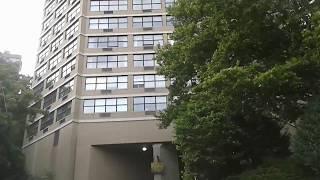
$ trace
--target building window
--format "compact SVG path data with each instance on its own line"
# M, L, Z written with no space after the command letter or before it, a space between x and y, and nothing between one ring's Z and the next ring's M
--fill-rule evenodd
M59 16L63 14L63 13L67 8L67 3L66 2L62 4L56 11L56 18L60 17Z
M40 96L44 88L44 81L43 81L35 87L34 86L33 91L34 95L39 96Z
M27 137L32 137L37 135L39 125L39 121L37 121L35 122L29 126L27 128Z
M165 0L165 4L166 8L171 7L173 4L174 6L175 0Z
M39 61L40 63L45 60L45 59L49 54L49 48L47 48L43 50L39 55Z
M43 30L45 30L50 26L54 19L53 15L51 15L43 24Z
M46 116L45 117L41 119L41 123L40 128L41 131L45 129L51 125L53 124L54 120L54 112L52 112Z
M62 72L61 77L65 77L71 73L75 68L75 66L76 60L74 59L62 67Z
M78 5L68 13L68 21L70 22L74 20L76 16L80 14L80 4Z
M56 102L56 100L57 90L54 91L45 97L44 98L43 109L45 109L51 105L55 102Z
M138 28L155 27L162 27L162 16L152 16L148 17L133 17L133 26L134 28Z
M52 11L55 5L55 1L51 1L53 2L45 9L45 16L49 15Z
M105 68L118 68L127 67L128 65L128 56L126 55L120 55L116 56L94 56L88 57L87 62L87 67L88 69Z
M153 46L159 45L162 46L163 44L163 36L162 34L160 35L135 35L134 38L134 47Z
M172 16L166 16L166 24L168 27L172 27L175 25L173 24L174 20Z
M86 114L95 113L103 113L122 112L127 112L127 98L116 98L112 99L102 99L88 100L84 100L84 111L82 111Z
M106 90L123 89L127 89L128 87L128 77L126 76L114 76L112 77L100 77L86 78L85 87L86 90Z
M79 22L76 22L76 23L71 26L71 27L67 29L66 34L66 38L69 39L72 37L73 37L73 36L77 31L78 33L79 27Z
M70 0L69 3L69 5L74 3L79 0Z
M133 10L147 10L152 9L154 10L161 9L161 0L133 0Z
M106 37L89 37L88 46L88 48L121 48L121 47L123 48L128 46L128 36L108 36Z
M134 78L134 88L142 88L140 87L149 88L165 88L166 86L166 81L164 76L160 75L135 75Z
M71 111L72 101L69 102L57 109L57 115L56 120L57 122L63 119L71 114Z
M41 40L40 45L41 47L45 46L51 37L51 33L50 32L46 34L41 38L40 42Z
M63 35L61 35L53 41L51 45L51 51L53 52L57 50L60 45L61 45L64 40Z
M59 75L59 71L56 71L56 72L49 76L46 81L46 86L47 88L52 86L58 81Z
M49 69L51 69L55 67L62 59L62 52L59 52L59 53L55 55L52 59L49 60Z
M134 97L134 111L136 112L153 111L161 111L165 109L166 109L167 103L167 97L165 96L158 96L156 97Z
M66 47L64 50L65 55L63 56L66 57L68 58L77 48L77 40L75 40L67 46Z
M89 20L89 29L116 29L127 28L128 24L128 18L94 18Z
M55 34L59 33L64 26L65 26L66 22L65 18L63 18L55 24L53 28L53 30L54 34Z
M46 64L44 65L37 70L36 71L36 75L35 73L36 77L37 78L42 77L46 72L47 71Z
M90 11L116 11L127 10L128 3L127 0L91 0L90 5Z
M59 88L59 99L66 96L72 91L73 91L74 85L74 80L72 80L68 82L63 85Z
M155 58L155 54L136 54L138 55L134 55L134 67L154 67L159 65L156 62Z

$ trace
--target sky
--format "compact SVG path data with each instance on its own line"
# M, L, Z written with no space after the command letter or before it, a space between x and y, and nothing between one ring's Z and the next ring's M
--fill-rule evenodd
M36 62L36 57L37 51L39 47L39 41L41 30L41 22L43 18L43 12L44 0L20 0L16 1L10 0L1 0L0 3L0 52L9 51L13 54L18 54L22 56L22 61L23 63L21 73L24 74L32 75L33 73Z

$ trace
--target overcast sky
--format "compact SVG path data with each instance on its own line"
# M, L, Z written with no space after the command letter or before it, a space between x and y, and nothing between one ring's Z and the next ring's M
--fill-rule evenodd
M36 53L38 49L39 45L39 40L41 29L41 23L43 16L43 8L44 0L20 0L16 1L12 0L0 0L0 24L1 22L0 31L0 51L3 52L6 50L14 54L20 54L22 57L23 66L22 67L22 73L32 75L33 73L36 60Z

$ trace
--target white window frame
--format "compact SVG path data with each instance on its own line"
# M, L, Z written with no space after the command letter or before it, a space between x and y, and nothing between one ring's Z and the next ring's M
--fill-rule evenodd
M128 28L128 18L126 17L121 17L117 18L93 18L89 19L89 29L97 30L98 29L124 29Z
M71 10L68 14L68 22L71 22L73 19L74 18L78 15L80 14L80 5L79 3L76 7Z
M128 76L110 76L108 77L87 77L85 83L85 90L87 91L106 90L113 90L128 89Z
M126 11L128 8L128 1L126 0L91 0L90 5L90 11Z
M46 56L47 58L50 52L50 48L48 47L42 51L39 55L38 58L39 56L39 62L43 62L41 61L45 60Z
M59 21L55 24L53 28L53 32L56 34L61 31L63 27L64 27L66 23L66 19L64 18L62 18L61 21Z
M61 35L55 39L51 44L51 50L52 52L56 51L63 42L64 41L64 37L65 36Z
M140 28L161 27L163 26L163 20L162 16L144 16L140 17L133 17L133 28Z
M47 7L46 9L45 7L45 16L49 15L52 11L52 9L53 11L55 4L56 6L55 1L51 1L53 2L48 6Z
M64 48L64 57L67 57L73 53L78 47L76 46L78 46L77 39L75 40L69 44Z
M51 38L52 37L50 32L47 33L41 37L40 43L40 47L42 47L46 45L47 45L47 44Z
M51 69L57 65L61 60L62 62L63 57L62 54L63 54L60 50L60 52L56 54L53 58L49 60L49 69Z
M64 84L60 87L59 88L59 96L57 97L61 98L65 97L67 95L71 92L73 91L74 87L74 79L73 79L68 82Z
M57 10L56 8L55 17L58 18L60 16L64 13L68 6L67 7L67 2L64 2Z
M50 75L46 80L46 88L47 88L55 84L59 79L59 70L55 72Z
M152 34L150 35L134 35L134 47L138 47L151 46L155 46L159 45L162 46L164 42L163 40L164 38L163 39L163 34Z
M77 23L74 23L71 27L67 29L66 33L66 37L68 40L71 36L72 38L74 34L79 31L79 22L75 22Z
M110 55L108 56L89 56L87 60L87 69L92 69L109 68L127 68L128 66L128 55Z
M83 113L86 114L105 113L128 112L128 98L110 98L108 99L92 99L84 100L83 107Z
M134 88L142 88L140 87L149 88L165 88L166 86L166 81L165 76L161 75L152 74L149 74L145 75L134 75L134 80L133 84Z
M161 0L133 0L133 10L159 10L163 7L162 6Z
M128 46L128 36L123 36L119 35L121 36L107 36L93 37L89 37L88 40L88 48L127 48Z
M61 77L65 77L69 75L70 73L71 75L71 72L75 69L76 59L74 59L72 60L62 67L61 76Z
M134 67L155 67L159 66L156 61L155 59L156 55L154 54L134 54L134 59L133 57L134 63ZM151 57L153 58L150 58Z
M167 101L167 96L147 96L145 97L134 97L134 112L147 112L162 111L166 109L168 100Z
M43 24L43 30L45 30L50 26L54 19L54 15L51 15Z
M36 78L42 77L47 71L47 68L45 63L44 65L40 67L40 68L36 70L35 74Z

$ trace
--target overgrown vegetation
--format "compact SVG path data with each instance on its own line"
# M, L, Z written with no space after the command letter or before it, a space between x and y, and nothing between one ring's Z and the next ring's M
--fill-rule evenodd
M157 60L161 67L159 72L173 81L170 90L169 98L172 102L164 113L160 114L163 128L173 124L176 131L176 145L181 152L184 165L183 178L187 180L196 177L200 180L213 179L223 179L229 176L236 176L244 172L257 168L256 173L273 174L281 170L275 167L264 169L258 168L265 163L265 159L285 159L289 156L290 134L285 130L291 125L295 126L296 122L306 114L305 108L314 97L320 95L320 22L319 1L297 0L243 0L239 1L229 0L178 0L170 12L175 18L175 31L172 36L175 45L168 45L158 51ZM278 175L285 178L286 174Z
M316 175L320 176L320 101L319 97L309 104L309 105L305 112L305 113L300 122L298 122L296 135L294 136L292 149L293 149L295 159L296 159L302 164L312 169Z
M26 118L27 114L31 111L28 107L29 103L34 97L30 90L30 78L19 74L19 71L16 65L5 61L2 59L0 59L0 180L26 180L27 178L26 174L24 170L24 157L21 149Z

